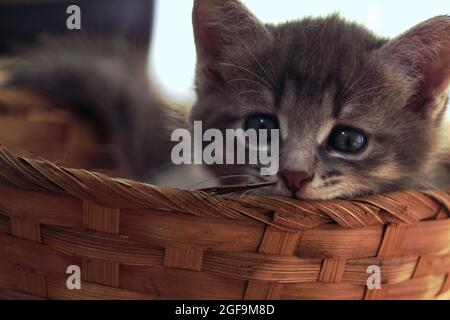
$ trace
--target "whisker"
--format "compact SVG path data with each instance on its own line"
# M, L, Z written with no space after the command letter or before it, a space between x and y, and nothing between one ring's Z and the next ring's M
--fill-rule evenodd
M348 94L361 80L365 77L369 70L370 64L371 63L368 63L365 69L365 70L357 80L351 85L349 89L345 90L343 94L344 96Z
M368 97L374 94L376 92L372 92L370 93L362 94L362 95L354 97L346 102L347 105L353 104L356 100L359 100L365 97ZM393 98L391 99L396 100L397 97L391 94L381 93L380 96L383 96Z
M258 193L262 189L251 189L253 190L249 190L238 194L237 195L239 195L241 199L246 197L247 196L253 195ZM236 195L235 192L233 195Z
M240 69L252 75L263 82L267 85L266 89L269 89L273 86L263 78L257 74L246 68L235 64L229 63L220 63L220 65L232 67Z
M243 178L255 178L255 176L251 175L227 175L225 176L208 178L197 182L183 186L180 187L180 189L191 189L198 188L202 185L206 183L213 182L222 182L230 179Z
M276 75L276 73L273 65L271 61L269 61L269 65L271 68L274 81L275 79L276 88L279 89L280 89L280 84Z
M361 95L366 93L370 93L377 92L376 89L391 87L394 87L390 85L379 85L381 86L377 86L366 89L360 91L355 94L355 96Z
M363 97L368 96L374 93L377 93L376 90L382 88L395 87L391 85L380 85L378 86L372 87L358 92L356 96L350 97L352 98L345 103L348 103L349 104L356 100L357 100ZM389 95L386 93L382 92L381 95L388 96L395 98L393 95Z
M260 101L265 101L266 97L263 92L252 90L247 90L249 91L244 91L240 92L236 95L241 96L255 95L256 97L253 98L258 99L262 100Z
M147 178L155 173L164 169L171 168L169 167L176 166L171 162L169 162L157 168L154 168L146 172L143 176L143 178Z
M242 78L238 78L240 79L235 79L228 81L228 83L232 83L241 81L243 82L247 82L255 84L259 86L265 90L269 89L268 88L259 82L254 80Z
M424 179L417 176L412 175L408 175L408 177L412 179L412 180L417 182L421 185L427 189L425 190L435 190L439 188L435 185L425 180Z
M219 187L200 189L200 191L218 195L232 194L236 194L237 193L242 194L242 192L246 192L252 190L252 191L256 191L269 186L275 185L275 181L270 183L261 183L242 185L235 185Z
M274 77L270 75L257 58L253 51L250 49L244 41L242 41L242 44L253 58L260 68L268 77L272 83L272 85L276 85Z
M350 76L346 82L345 85L348 86L356 71L358 66L358 64L356 61L353 65L352 72Z

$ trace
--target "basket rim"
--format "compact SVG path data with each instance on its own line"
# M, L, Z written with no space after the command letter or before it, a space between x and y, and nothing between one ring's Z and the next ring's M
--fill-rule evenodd
M198 190L184 190L152 185L127 179L113 178L106 175L81 169L72 169L59 166L43 159L31 159L18 156L10 152L7 147L0 144L0 186L17 190L49 193L57 195L68 195L84 201L95 202L103 206L124 209L148 209L180 213L204 217L241 220L256 220L277 228L292 231L312 228L334 222L345 228L360 228L378 225L399 224L412 224L435 217L442 207L450 209L450 190L430 191L418 191L408 190L376 195L352 200L322 200L306 201L272 196L266 197L247 195L243 196L221 195L221 188Z

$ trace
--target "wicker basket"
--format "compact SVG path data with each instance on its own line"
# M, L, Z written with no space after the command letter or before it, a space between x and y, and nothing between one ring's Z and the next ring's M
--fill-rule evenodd
M0 147L0 298L13 299L45 298L49 299L450 299L450 191L430 192L406 191L351 201L320 201L304 202L281 198L261 198L250 196L218 195L218 190L186 191L163 188L120 179L111 179L105 175L78 169L65 169L48 161L23 159L17 155L44 155L48 160L71 159L66 165L96 169L105 167L105 162L95 160L105 147L97 144L69 115L43 107L29 113L22 93L4 92L0 95L0 140L11 148ZM68 266L80 266L82 279L82 290L69 290L66 284ZM381 270L381 290L371 290L366 286L369 266L379 266ZM84 131L86 136L81 145L71 141L79 140ZM120 168L112 164L112 173L120 172ZM33 105L40 100L34 96Z
M280 198L270 198L219 196L200 191L185 191L168 189L117 179L81 170L61 168L48 162L29 160L15 156L1 146L0 158L0 298L90 299L444 299L450 297L450 192L400 192L351 201L303 202ZM82 290L68 290L66 269L72 265L81 266ZM382 290L370 290L366 287L368 266L380 266L382 277Z
M54 101L30 91L19 89L9 89L1 88L0 93L0 141L13 152L18 155L29 157L44 157L49 161L73 168L81 168L116 176L124 176L126 169L119 151L111 144L105 142L98 138L94 131L87 123L78 119L73 113L59 105ZM0 84L2 74L0 69Z

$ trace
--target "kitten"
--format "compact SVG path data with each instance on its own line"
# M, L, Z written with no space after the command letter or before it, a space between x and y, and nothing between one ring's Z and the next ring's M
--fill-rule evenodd
M449 149L441 148L441 132L448 137L449 127L444 124L450 77L450 16L439 16L422 23L393 40L378 37L360 25L347 22L336 15L323 18L310 18L278 25L262 24L239 0L195 0L193 18L198 58L196 76L196 90L198 99L190 114L190 121L202 121L205 128L239 128L250 129L279 128L281 133L280 171L277 185L265 192L304 199L321 199L348 198L406 188L429 186L429 179L442 163L437 160L441 154L450 155ZM247 166L220 166L208 167L218 176L258 176L258 168ZM449 179L440 183L441 187L449 183Z

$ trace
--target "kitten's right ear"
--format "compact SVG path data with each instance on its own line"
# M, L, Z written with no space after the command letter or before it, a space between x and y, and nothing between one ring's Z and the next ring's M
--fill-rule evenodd
M235 49L247 45L261 43L266 43L270 41L271 35L265 26L238 0L195 0L193 11L193 24L199 64L203 65L203 67L211 66L221 62L236 51Z
M439 102L447 98L450 82L450 16L446 15L433 18L418 25L389 43L381 49L382 55L386 61L389 61L403 76L400 81L406 81L407 86L412 89L411 96L407 105L407 109L426 115L429 114L438 114L443 111L435 108L444 105Z

